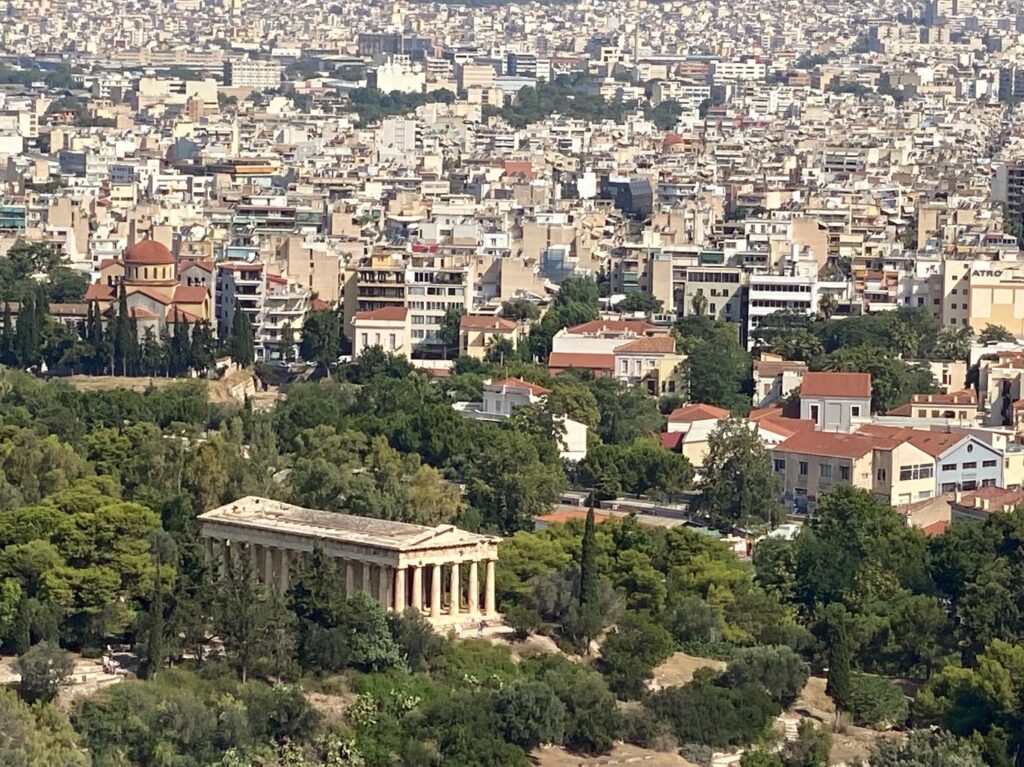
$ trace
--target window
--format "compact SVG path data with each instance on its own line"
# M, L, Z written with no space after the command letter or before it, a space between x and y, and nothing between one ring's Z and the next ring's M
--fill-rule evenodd
M844 481L850 481L850 468L847 466L840 466L840 479Z
M361 346L365 349L368 345L368 333L361 333Z
M819 405L810 405L810 418L817 423L819 418Z
M906 481L931 478L934 474L932 464L921 464L919 465L900 466L900 481Z
M975 470L977 467L977 463L975 460L970 462L964 462L962 465L962 469L966 471L969 470Z
M389 336L389 341L390 349L393 351L397 349L397 343L396 334L392 333Z
M887 474L885 468L878 468L876 475L878 481L885 481Z
M983 468L993 468L997 466L997 460L986 460L982 462Z
M802 476L806 476L808 473L808 463L805 461L799 461L799 474Z
M786 464L784 459L774 459L773 463L774 471L779 472L785 470Z
M947 464L942 464L941 469L943 471L957 471L957 463L945 463Z
M827 464L820 464L819 466L820 478L824 479L831 478L832 474L832 469L831 465Z
M950 483L943 483L940 489L942 493L946 493L955 492L957 489L957 483L954 482Z
M983 488L984 487L994 486L995 484L995 480L993 479L983 479L981 484Z
M860 406L851 406L851 416L855 417L859 417L861 414L861 410Z

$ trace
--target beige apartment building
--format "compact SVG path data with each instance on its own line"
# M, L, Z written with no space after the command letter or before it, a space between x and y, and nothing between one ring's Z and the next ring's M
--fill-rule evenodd
M969 324L975 331L979 331L989 324L1002 326L1018 337L1024 337L1024 272L1017 265L999 262L974 262L968 274L969 304Z
M857 433L849 434L804 430L797 433L772 450L773 468L782 485L785 500L798 510L810 511L824 493L837 485L845 484L871 492L876 497L894 505L930 498L936 493L935 458L910 442Z
M341 296L343 270L342 259L338 253L333 251L327 242L307 240L297 235L290 235L282 242L277 251L277 259L284 272L299 285L311 291L321 300L333 305L337 304Z

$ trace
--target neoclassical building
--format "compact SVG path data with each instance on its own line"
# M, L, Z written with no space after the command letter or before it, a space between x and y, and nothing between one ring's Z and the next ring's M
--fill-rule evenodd
M435 627L463 627L496 617L495 592L495 569L499 538L471 533L447 524L431 527L315 510L258 497L249 496L199 515L200 532L208 559L219 563L222 572L233 557L248 556L252 571L260 581L284 592L288 588L291 564L319 548L332 560L349 596L357 590L368 593L386 609L400 612L410 606L419 609Z

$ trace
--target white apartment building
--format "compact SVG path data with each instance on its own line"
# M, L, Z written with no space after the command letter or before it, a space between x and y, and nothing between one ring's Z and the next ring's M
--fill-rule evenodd
M841 299L845 297L849 290L849 283L842 281L823 281L812 275L796 275L754 274L749 277L747 300L747 323L746 328L748 348L752 346L752 334L764 317L779 311L797 312L812 315L817 312L821 296L829 292Z
M452 307L468 312L472 307L473 267L421 267L409 266L406 271L407 303L410 313L411 337L414 345L438 343L443 320L448 309Z
M218 333L222 340L230 336L236 304L247 314L253 329L255 357L267 361L290 355L290 351L281 349L286 324L292 328L294 344L299 342L306 315L310 308L311 292L290 283L286 278L269 273L263 262L229 262L217 263L215 303Z
M273 62L248 59L227 60L224 64L224 84L229 87L248 87L258 90L273 90L278 88L282 81L282 69L280 64Z

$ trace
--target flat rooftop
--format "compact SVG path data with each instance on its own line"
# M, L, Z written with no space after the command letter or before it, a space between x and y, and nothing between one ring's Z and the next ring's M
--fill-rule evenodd
M494 536L481 535L462 530L452 525L427 526L326 511L309 509L295 505L259 497L248 496L209 511L199 516L200 522L220 524L278 534L287 534L333 542L368 546L405 551L410 550L482 543L496 543L499 539Z

